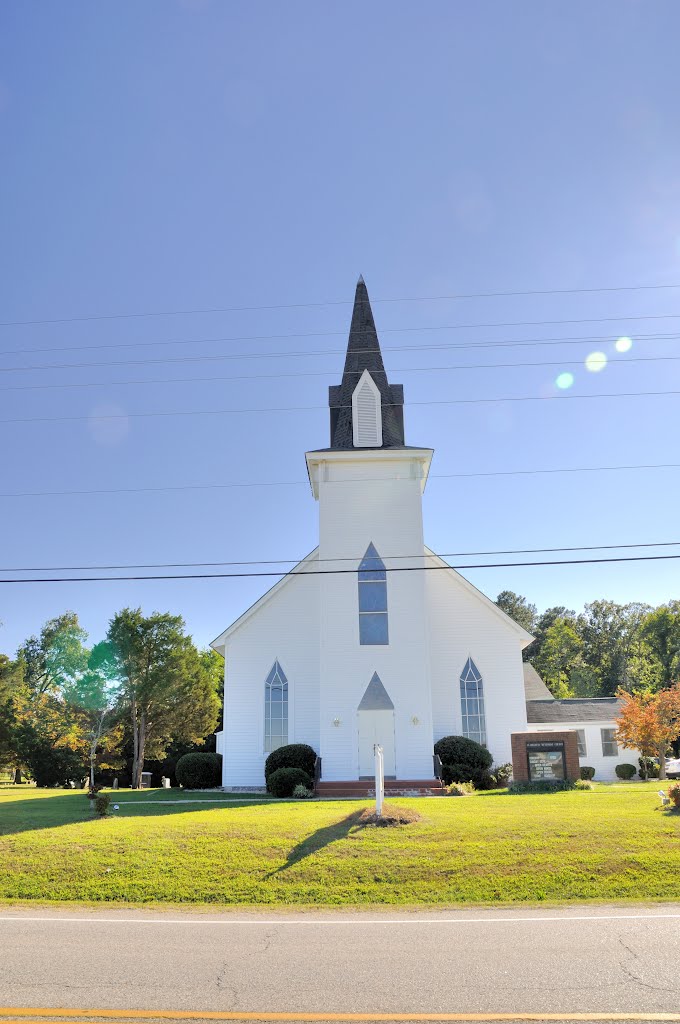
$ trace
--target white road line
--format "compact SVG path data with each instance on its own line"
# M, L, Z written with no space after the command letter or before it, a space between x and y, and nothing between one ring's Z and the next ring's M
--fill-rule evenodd
M127 918L27 916L19 915L0 915L0 924L28 922L78 924L117 924L166 925L238 927L242 926L281 927L308 926L364 926L387 925L392 927L400 925L419 926L429 925L512 924L526 924L615 921L633 921L680 920L680 913L660 914L601 915L486 918L439 918L425 919L357 918L353 919L339 918L335 920L306 918L292 919L215 919Z

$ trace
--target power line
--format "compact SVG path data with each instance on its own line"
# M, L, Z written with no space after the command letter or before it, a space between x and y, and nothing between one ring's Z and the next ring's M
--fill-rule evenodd
M129 360L113 360L89 362L25 365L9 367L0 367L0 373L69 369L112 367L131 365L155 365L169 363L215 362L234 360L297 358L307 358L317 356L345 355L345 349L331 350L308 350L273 352L226 353L191 356L170 356ZM611 335L587 337L550 339L529 339L473 342L469 343L445 343L429 345L384 346L380 349L376 348L355 349L353 354L369 354L379 352L415 352L495 348L536 347L570 344L585 344L611 341ZM680 333L659 333L636 334L636 341L670 341L679 339ZM334 368L329 373L338 371Z
M305 407L261 407L194 410L175 410L169 411L65 416L61 417L0 418L0 425L7 424L50 422L70 422L98 420L124 420L142 418L162 418L254 413L263 414L270 414L286 412L305 412L327 410L327 406L309 406ZM409 406L459 405L530 402L541 401L561 401L647 397L677 396L680 392L675 390L659 391L626 392L591 394L560 394L545 396L527 396L467 399L428 400L411 402ZM382 403L385 407L391 403Z
M300 308L313 308L352 305L353 299L312 302L186 309L110 314L94 314L38 320L21 320L0 322L0 327L30 325L30 326L102 320L146 318L164 316L173 316ZM517 291L503 291L476 293L456 293L434 296L418 296L371 299L372 303L387 303L456 300L502 297L523 297L558 294L587 294L617 292L650 291L675 289L680 287L678 284L657 284L655 285L642 285L584 288L540 289Z
M0 492L0 499L17 498L59 497L122 494L178 492L248 488L300 486L308 487L310 481L301 479L285 481L262 481L177 485L146 486L141 487L86 489L51 491ZM443 474L429 474L428 479L459 479L504 477L621 471L680 469L680 464L665 463L661 464L642 464L584 467L547 468L516 470L483 471ZM378 478L361 477L354 480L349 479L344 482L372 482Z
M295 379L302 377L326 377L335 371L328 370L282 373L196 377L154 378L143 380L123 380L96 382L76 382L57 384L27 385L19 385L0 387L0 392L102 388L118 386L138 386L164 384L202 383L258 380ZM553 360L505 363L465 364L442 366L399 367L398 374L422 372L441 372L475 370L486 370L504 368L522 368L583 366L583 360ZM680 361L680 356L642 356L613 361L611 365L624 366L632 363L673 362Z
M13 584L105 582L157 580L220 579L270 577L284 577L292 574L279 572L259 572L170 574L110 576L21 578L0 580L0 584ZM609 563L669 560L680 558L680 554L663 555L620 556L591 559L570 559L543 561L503 563L482 563L453 566L449 565L441 566L395 567L385 568L386 573L424 572L454 570L487 569L549 566L564 565L591 565ZM357 574L358 569L332 569L295 573L296 578L323 575Z
M298 333L225 336L201 339L174 339L144 342L115 343L91 346L73 346L7 350L0 351L0 356L48 352L92 350L114 348L133 348L180 344L202 344L222 342L277 340L286 340L346 336L348 330L344 330ZM391 328L381 328L379 334L396 333L413 333L441 331L488 329L504 327L545 326L576 325L594 323L623 322L645 320L676 319L680 318L680 314L644 314L646 315L533 321L522 321L467 324L431 325Z
M206 567L224 567L262 565L298 565L301 559L265 559L263 560L203 562L160 563L108 565L52 566L1 568L2 573L28 572L95 571L133 569ZM542 548L460 552L437 554L439 558L487 556L610 550L652 548L680 546L680 540L671 542L653 542ZM423 556L422 555L405 555L383 556L383 561L392 561L400 559L411 559ZM316 560L323 563L336 562L346 562L352 559L335 557Z

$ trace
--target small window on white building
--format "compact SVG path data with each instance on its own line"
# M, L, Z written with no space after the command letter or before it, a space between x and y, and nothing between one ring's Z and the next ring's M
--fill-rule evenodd
M352 395L353 446L359 448L377 448L382 447L382 420L381 397L379 390L368 370L364 371Z
M288 683L286 677L277 659L272 667L265 681L265 696L264 749L267 754L288 743Z
M482 677L472 659L468 658L460 677L460 689L463 735L480 744L486 745L485 715Z
M580 729L576 730L577 734L577 738L578 752L579 757L583 757L587 756L587 751L585 731L586 730Z
M359 636L361 645L385 645L389 644L388 628L386 569L374 545L371 542L359 566L358 578Z
M606 757L618 756L618 747L616 737L616 730L613 728L601 728L602 751L602 755Z

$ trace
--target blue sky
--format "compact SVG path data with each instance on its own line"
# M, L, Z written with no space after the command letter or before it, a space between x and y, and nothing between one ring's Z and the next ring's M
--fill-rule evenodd
M339 382L355 280L363 272L372 297L390 379L405 386L407 441L437 450L425 499L426 542L441 553L680 540L678 469L464 478L449 474L678 462L678 396L588 399L602 393L679 390L680 289L384 302L450 294L680 284L680 65L677 59L680 9L672 2L357 3L120 0L114 5L6 0L0 11L0 321L54 320L92 315L263 306L280 308L0 326L0 420L1 437L2 493L41 492L37 497L0 497L1 568L300 558L317 543L317 509L306 483L304 451L328 445L327 386ZM267 588L267 579L2 585L0 649L10 653L48 618L70 607L98 640L113 612L126 605L179 612L203 646ZM606 598L657 603L679 595L680 560L600 566L471 570L468 578L492 597L505 587L524 593L540 607ZM557 396L555 377L568 371L575 382L555 400L453 405L459 399ZM582 362L594 350L609 355L606 369L588 373ZM262 412L159 416L141 414L253 408ZM212 484L204 490L137 492L134 488ZM57 496L48 492L108 490L119 493ZM492 348L486 342L529 341L547 343ZM627 354L613 348L620 335L634 340Z

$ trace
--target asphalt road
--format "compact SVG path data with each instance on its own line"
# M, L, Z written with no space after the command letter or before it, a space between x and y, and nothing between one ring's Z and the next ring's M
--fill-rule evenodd
M21 909L0 909L0 1015L12 1017L11 1008L92 1008L153 1010L350 1013L531 1014L646 1013L673 1012L680 1021L680 905L639 908L589 908L412 912L346 913L206 913Z

